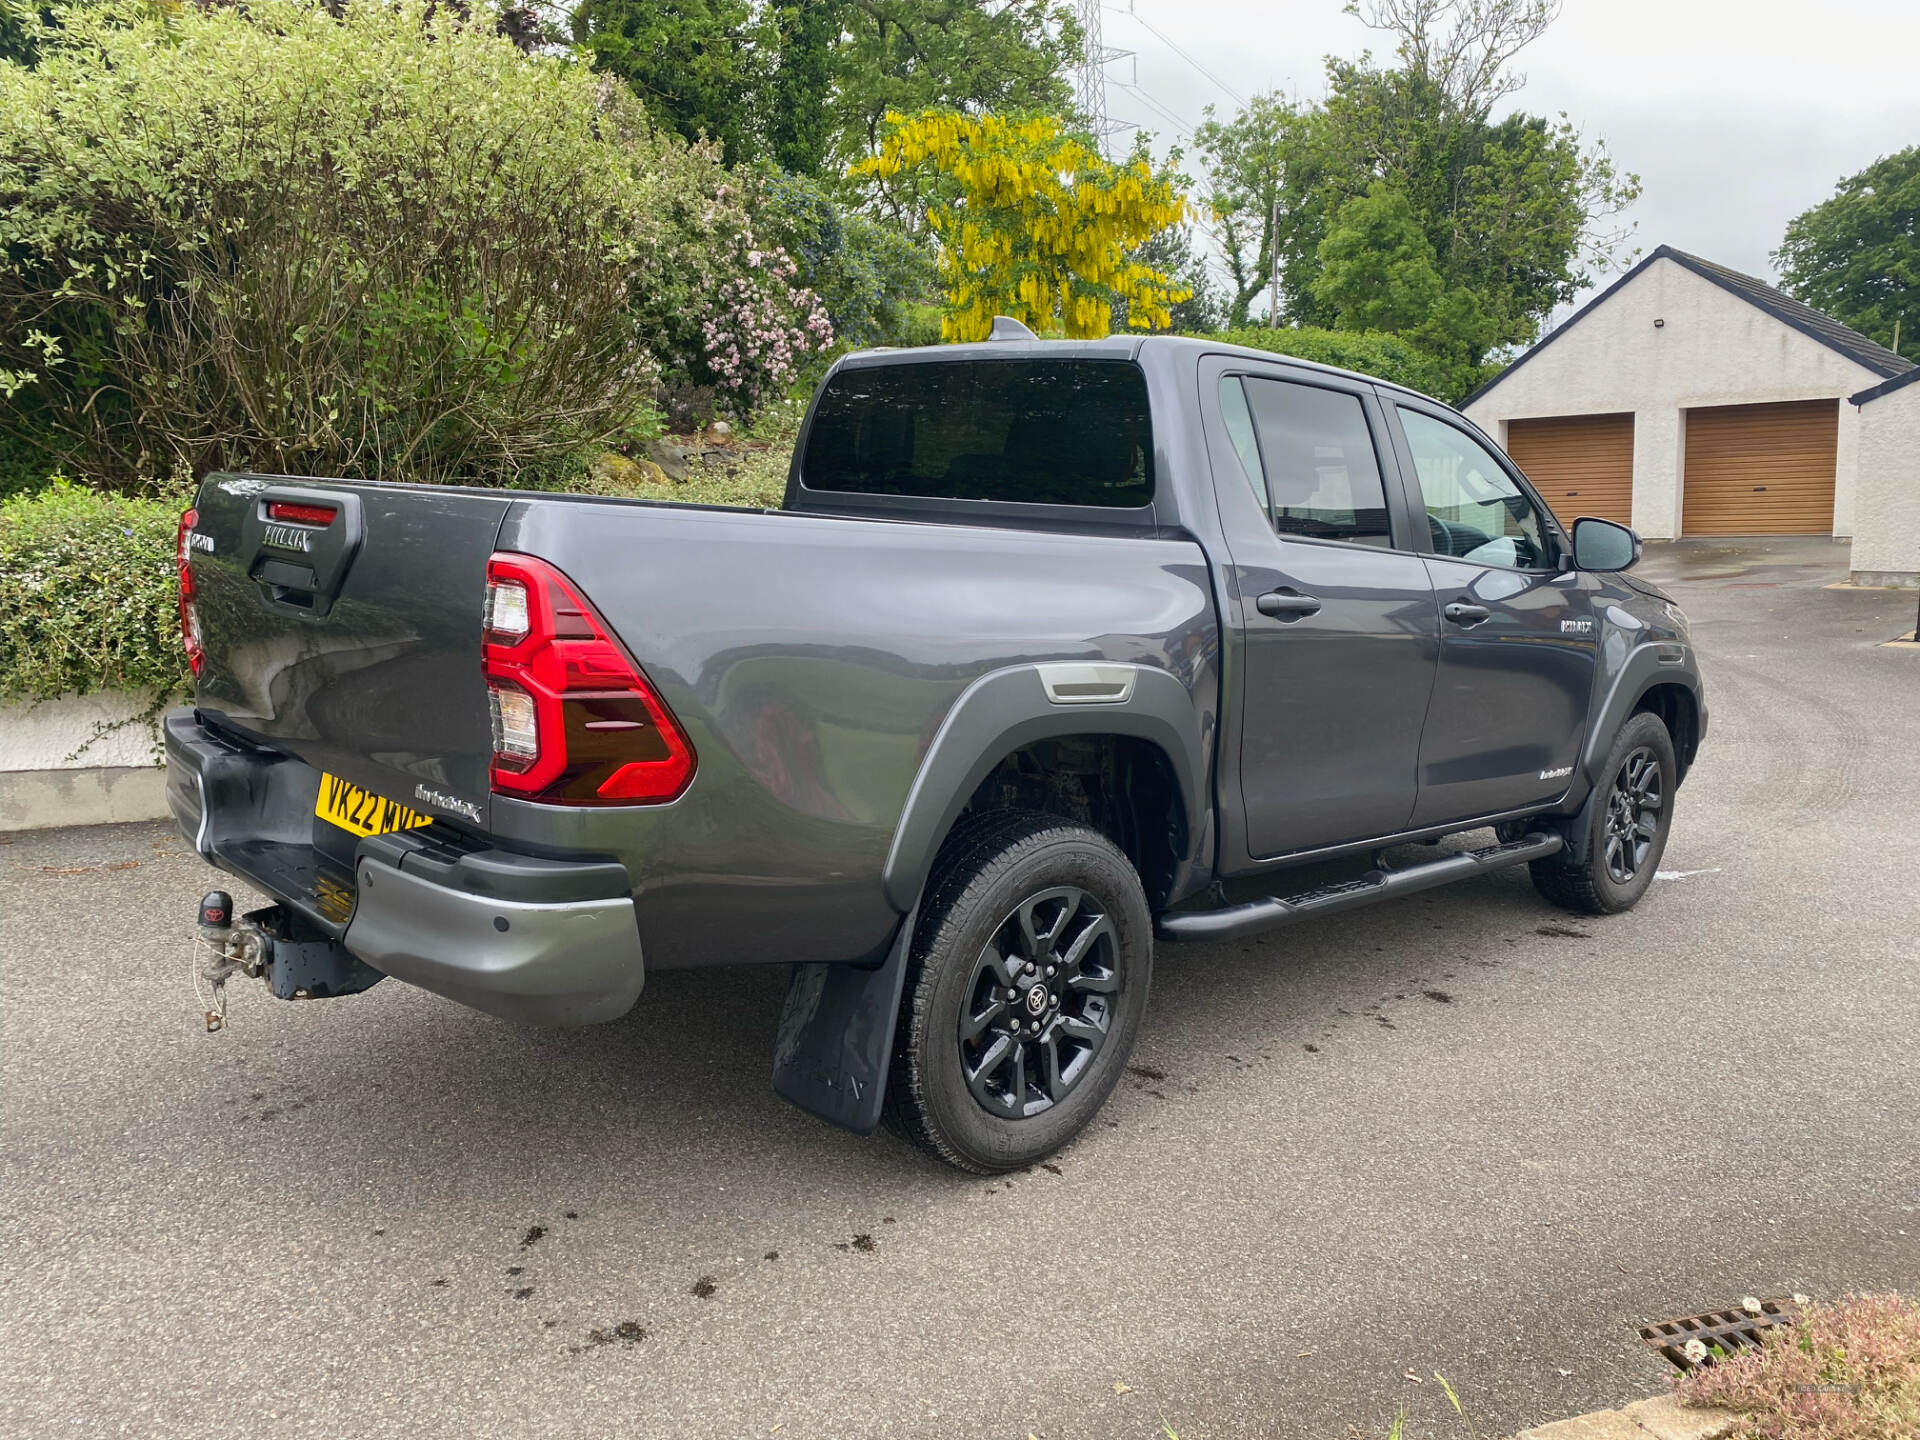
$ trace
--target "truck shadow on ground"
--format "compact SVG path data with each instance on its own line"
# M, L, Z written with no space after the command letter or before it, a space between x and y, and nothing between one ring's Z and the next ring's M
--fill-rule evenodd
M785 1104L770 1089L771 1046L787 982L784 966L655 972L634 1012L611 1024L573 1032L518 1028L395 983L319 1007L274 1005L256 1021L277 1031L270 1053L244 1060L247 1090L226 1089L222 1119L244 1116L257 1130L341 1126L337 1139L301 1153L335 1157L369 1143L424 1178L452 1155L485 1155L488 1166L547 1168L562 1156L595 1170L696 1173L745 1149L756 1159L746 1175L888 1176L973 1182L926 1159L884 1129L872 1140L843 1133ZM1158 948L1148 1022L1127 1074L1094 1129L1117 1141L1139 1140L1132 1104L1190 1101L1227 1076L1259 1067L1312 1065L1345 1048L1395 1042L1415 1056L1421 1041L1392 1036L1409 1013L1467 1009L1479 1001L1480 979L1523 953L1571 963L1602 946L1604 924L1547 907L1520 871L1478 878L1346 916L1308 922L1241 942ZM291 1074L325 1074L329 1102L309 1104L271 1088ZM235 1093L263 1097L232 1109Z

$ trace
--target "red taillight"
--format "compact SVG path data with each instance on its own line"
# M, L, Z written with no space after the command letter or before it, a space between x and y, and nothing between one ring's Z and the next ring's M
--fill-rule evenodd
M659 803L678 798L693 777L697 757L678 722L588 602L556 568L530 556L502 552L489 559L483 649L494 739L493 790L554 803L582 805Z
M275 521L323 527L331 525L337 513L336 508L331 506L281 501L270 501L267 506L267 519Z
M197 508L189 508L183 514L178 527L175 558L179 585L179 613L182 637L191 673L197 677L205 663L195 600L195 586L190 564L191 536L198 519Z

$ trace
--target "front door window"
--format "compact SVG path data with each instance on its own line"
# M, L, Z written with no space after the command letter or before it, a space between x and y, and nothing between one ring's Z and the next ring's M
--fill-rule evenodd
M1519 570L1544 570L1554 568L1554 547L1538 506L1518 487L1491 453L1468 433L1420 412L1401 408L1400 417L1424 498L1427 522L1436 554L1473 563Z

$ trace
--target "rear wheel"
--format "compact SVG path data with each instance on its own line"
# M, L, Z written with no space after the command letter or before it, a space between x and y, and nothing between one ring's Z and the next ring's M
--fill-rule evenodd
M1123 853L1092 829L1042 814L1000 813L967 823L943 849L916 927L889 1086L889 1118L897 1129L946 1163L977 1173L997 1173L1030 1165L1066 1143L1088 1124L1119 1080L1140 1028L1151 978L1151 918L1139 878Z
M1659 716L1643 711L1631 717L1615 739L1590 809L1585 863L1569 864L1563 855L1532 863L1531 872L1537 889L1547 899L1566 908L1589 914L1620 913L1635 905L1652 882L1669 834L1677 769L1671 737Z

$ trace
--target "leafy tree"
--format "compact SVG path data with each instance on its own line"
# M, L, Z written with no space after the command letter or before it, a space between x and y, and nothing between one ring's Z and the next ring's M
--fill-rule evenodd
M1320 270L1310 287L1315 301L1333 314L1340 329L1412 332L1425 324L1444 288L1436 263L1434 250L1405 195L1377 181L1367 194L1347 202L1338 213L1334 225L1316 249Z
M1229 120L1218 119L1210 105L1193 138L1210 178L1206 202L1213 213L1233 289L1227 300L1231 326L1245 326L1252 302L1268 289L1276 245L1285 253L1301 248L1293 233L1304 221L1308 210L1307 189L1313 175L1308 131L1312 118L1275 91L1257 95Z
M31 67L37 60L36 32L40 23L40 17L30 0L0 0L0 63L9 62Z
M583 0L572 13L573 38L596 69L616 75L629 86L659 123L689 140L707 137L720 142L724 162L731 166L757 150L758 140L751 126L766 86L766 26L749 0Z
M1217 329L1224 320L1223 298L1218 283L1208 271L1203 253L1196 246L1193 228L1183 223L1160 229L1129 253L1128 260L1169 277L1177 291L1185 292L1186 298L1174 300L1169 307L1170 320L1166 328L1181 334L1207 333ZM1132 329L1128 307L1123 301L1115 306L1113 329L1118 330Z
M1638 178L1618 175L1603 147L1585 148L1568 122L1517 114L1495 121L1457 109L1439 82L1414 70L1382 70L1364 61L1330 64L1331 93L1315 131L1311 200L1292 232L1282 265L1290 316L1304 323L1328 323L1332 318L1313 296L1319 246L1342 206L1381 182L1404 195L1434 251L1435 266L1446 290L1471 290L1491 325L1480 346L1529 342L1543 317L1586 285L1592 268L1609 263L1626 236L1608 222L1638 194Z
M1492 120L1490 108L1522 83L1506 66L1558 14L1558 0L1370 0L1361 18L1396 35L1398 65L1389 69L1369 57L1328 61L1329 93L1324 105L1299 110L1266 96L1228 122L1212 122L1200 139L1213 165L1214 201L1239 291L1234 319L1242 322L1277 250L1284 318L1301 325L1345 325L1342 314L1409 312L1405 286L1416 279L1411 246L1395 292L1368 306L1359 295L1366 264L1359 236L1334 237L1338 226L1405 229L1408 218L1424 237L1441 297L1458 328L1445 338L1466 364L1477 364L1492 347L1531 340L1544 316L1586 284L1592 268L1610 263L1627 235L1610 221L1638 195L1637 177L1619 175L1603 146L1587 147L1571 124L1518 114ZM1405 214L1383 199L1348 211L1380 187L1404 198ZM1327 242L1343 273L1321 284Z
M841 38L847 0L805 0L801 3L779 5L772 14L772 27L777 40L777 57L769 85L767 140L768 157L780 168L794 175L813 176L821 170L833 137L830 106L835 77L836 47Z
M1036 330L1062 329L1073 338L1106 335L1116 302L1125 302L1130 329L1166 329L1171 323L1170 306L1189 297L1167 276L1129 257L1131 252L1184 217L1186 204L1144 159L1112 164L1050 116L1021 121L932 110L913 118L892 117L878 154L854 166L856 174L883 180L916 174L944 179L956 195L930 205L926 221L940 243L939 270L947 300L941 338L956 341L985 339L996 313L1020 318Z
M847 170L880 153L892 114L918 115L934 109L1007 114L1068 114L1073 102L1068 70L1081 56L1081 35L1069 5L1044 0L850 0L845 34L836 49L830 154L838 169ZM863 168L853 172L874 186L874 198L900 222L917 226L924 217L927 199L916 185Z
M1839 183L1833 196L1791 219L1774 257L1789 293L1892 348L1899 325L1899 350L1906 358L1920 362L1920 144L1882 158Z

